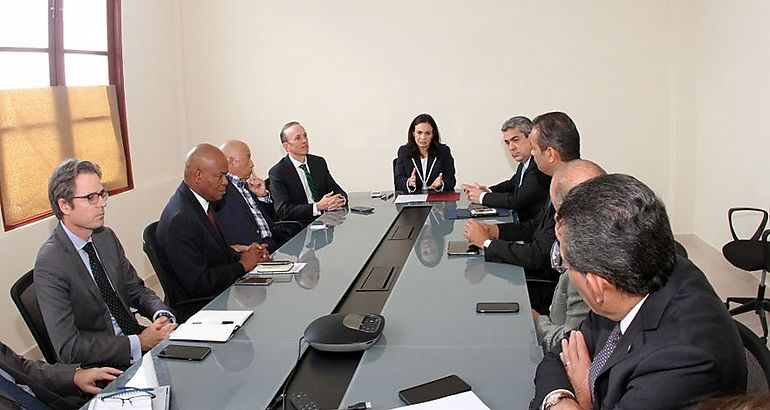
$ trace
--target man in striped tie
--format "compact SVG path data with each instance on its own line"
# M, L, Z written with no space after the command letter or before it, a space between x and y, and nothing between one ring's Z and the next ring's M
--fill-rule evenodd
M743 347L733 321L701 271L687 259L675 255L673 236L663 202L645 185L628 175L612 174L591 179L573 188L565 198L556 215L556 233L559 251L551 257L557 270L566 272L591 311L580 326L544 357L537 369L535 379L536 392L530 409L676 409L687 408L706 398L744 393L746 386L746 365Z
M49 180L49 198L53 213L60 220L49 239L42 246L35 261L34 280L40 310L57 357L62 363L104 364L122 367L138 361L141 356L170 334L176 326L174 317L169 308L151 289L147 288L126 256L123 248L115 233L104 224L108 193L101 181L101 171L97 165L89 161L67 159L56 168ZM153 323L145 328L137 322L130 308L136 309Z

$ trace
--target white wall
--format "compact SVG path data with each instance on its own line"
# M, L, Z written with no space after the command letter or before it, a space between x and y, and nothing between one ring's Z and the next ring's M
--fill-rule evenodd
M668 198L669 194L668 152L670 107L669 82L669 16L668 1L626 2L586 1L577 2L493 1L415 1L363 2L351 0L262 2L197 0L181 2L182 50L188 123L191 141L220 141L232 137L243 137L253 146L255 162L264 174L283 154L277 137L281 125L290 120L301 120L309 131L312 151L326 157L337 180L349 191L392 187L391 159L405 139L410 120L421 111L434 114L444 140L453 148L459 180L495 183L512 175L513 165L502 145L499 128L504 120L517 113L532 116L551 110L564 110L574 118L583 137L583 155L612 170L635 174Z
M390 163L412 117L421 112L433 113L456 158L459 180L493 183L512 174L513 166L499 139L499 124L513 114L533 116L552 109L569 112L581 130L584 157L598 162L611 172L631 173L652 186L667 202L675 233L695 233L717 248L727 241L726 208L739 205L769 206L768 160L769 144L762 120L770 99L769 3L762 0L724 2L717 0L591 1L419 1L396 0L385 3L313 0L276 2L192 0L176 1L132 0L123 2L124 57L131 150L136 190L110 198L107 223L116 230L142 277L153 272L141 250L140 231L159 214L180 179L184 154L194 143L240 137L251 143L257 165L264 175L283 153L277 138L282 123L300 119L309 130L312 151L328 158L335 177L349 191L390 188L392 181ZM5 264L0 285L6 289L34 263L35 254L55 224L50 218L0 235L0 256ZM0 323L7 330L2 340L23 353L33 342L10 299L0 299L6 313Z
M174 2L161 2L150 0L123 1L123 41L125 80L131 154L134 174L135 189L109 198L106 223L115 229L124 246L128 256L142 277L152 275L153 271L141 248L141 231L146 224L158 218L162 209L181 177L183 157L188 145L180 117L184 109L180 102L180 72L178 50L178 11ZM0 286L5 295L19 276L33 267L38 248L48 238L56 223L55 218L50 218L8 232L0 233L0 259L3 263ZM7 314L0 316L0 328L5 329L1 340L22 354L35 344L10 297L0 298L0 309ZM31 357L39 357L36 351L31 353Z
M694 201L695 233L717 249L731 239L726 218L728 207L751 206L766 209L770 206L770 132L767 125L770 98L770 2L759 0L732 2L711 0L698 2L695 9L697 42L694 46L697 92L693 104L697 109L697 174ZM744 230L756 229L756 221L740 217Z

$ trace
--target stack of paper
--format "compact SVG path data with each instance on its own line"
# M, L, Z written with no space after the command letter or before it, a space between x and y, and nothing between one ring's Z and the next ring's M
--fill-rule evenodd
M191 317L170 334L170 340L208 341L217 342L226 342L238 328L240 328L248 318L252 315L253 311L229 310L231 311L213 310L202 310Z
M472 391L468 391L421 403L400 407L392 410L452 410L456 409L473 410L490 410Z

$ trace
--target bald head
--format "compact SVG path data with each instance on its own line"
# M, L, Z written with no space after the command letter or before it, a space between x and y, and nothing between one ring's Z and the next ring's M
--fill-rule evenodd
M204 143L196 146L188 152L185 163L184 180L189 187L199 195L208 201L216 201L222 198L224 194L227 181L225 176L228 170L228 165L224 154L216 147L210 144Z
M580 159L576 159L567 162L558 167L553 176L550 187L550 194L552 202L556 210L558 210L565 197L572 188L586 181L598 176L606 175L606 172L598 165L592 161Z
M254 165L251 159L251 152L249 146L242 141L233 139L227 141L219 147L226 157L228 164L229 173L237 176L243 180L248 180L252 173L252 170Z

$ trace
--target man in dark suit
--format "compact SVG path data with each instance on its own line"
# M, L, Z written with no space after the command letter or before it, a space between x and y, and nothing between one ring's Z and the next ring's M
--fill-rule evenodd
M290 122L283 126L280 135L282 144L288 155L282 159L270 169L269 174L271 192L279 219L301 221L307 224L323 212L343 209L347 201L347 195L330 174L326 161L321 157L310 154L307 133L303 126L297 122Z
M568 274L571 282L591 309L587 319L558 347L546 355L538 367L535 379L536 393L530 408L557 409L678 409L687 408L706 398L744 393L746 388L746 366L744 350L733 321L701 271L687 259L676 256L673 236L664 205L647 186L630 176L618 174L595 177L572 189L561 204L557 218L558 245L554 245L554 267Z
M251 152L247 144L238 140L229 140L219 148L226 156L228 163L228 182L223 199L218 203L217 214L219 225L227 245L258 243L266 245L269 252L274 252L288 239L283 232L276 230L274 223L275 215L272 198L263 180L253 174L253 163L251 159Z
M254 269L260 260L270 258L265 246L256 243L227 246L223 237L216 218L214 204L224 196L228 182L226 177L228 166L225 156L218 148L209 144L200 144L189 152L185 162L184 179L163 210L157 229L157 239L161 249L158 256L161 262L177 279L176 285L165 291L174 293L176 300L187 300L197 298L214 297L226 289L246 273ZM176 310L182 322L206 304L202 301L197 304L191 304Z
M471 203L484 205L490 207L506 208L516 211L519 221L525 221L533 219L545 205L548 198L548 189L551 178L539 170L537 164L532 158L532 145L529 137L532 127L532 123L528 118L521 116L516 116L507 120L502 126L503 139L513 159L519 163L516 173L508 180L492 186L488 187L477 184L463 184L462 187Z
M126 366L134 362L168 335L175 328L174 317L154 292L146 287L127 258L118 239L112 230L104 226L105 207L108 194L101 182L101 172L98 166L88 161L70 159L57 166L49 180L49 198L53 212L60 220L51 236L39 250L34 270L34 278L40 310L56 354L62 363L105 364ZM147 329L138 324L130 308L136 308L141 315L154 321Z
M91 395L99 393L101 389L95 384L99 382L111 382L123 372L119 370L107 367L84 369L79 368L77 364L55 364L51 365L44 362L30 360L18 355L4 343L0 343L0 376L12 385L0 380L0 409L15 409L25 405L30 400L38 400L55 409L76 409L83 405ZM33 394L29 393L25 387L29 388Z
M465 237L473 244L484 248L485 261L500 262L518 265L523 267L528 278L557 280L559 274L550 268L549 256L551 247L555 239L554 226L554 217L555 211L549 199L536 217L528 221L497 224L485 224L471 219L465 224L464 231ZM539 116L534 120L531 135L533 158L543 173L550 176L566 162L580 158L580 145L579 134L574 123L566 114L559 112L551 112ZM532 282L528 287L532 307L540 313L546 314L552 297L554 285L547 283L536 284Z

